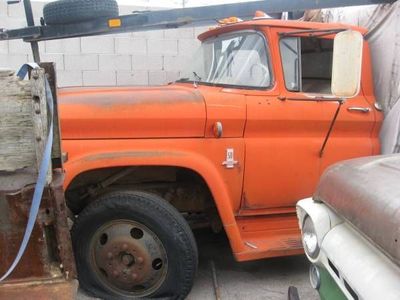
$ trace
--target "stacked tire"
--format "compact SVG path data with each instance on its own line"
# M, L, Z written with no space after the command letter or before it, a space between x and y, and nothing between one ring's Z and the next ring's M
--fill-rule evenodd
M43 14L44 22L48 25L57 25L81 22L91 20L102 17L117 17L119 13L118 5L116 0L59 0L57 1L51 2L45 5L43 9Z

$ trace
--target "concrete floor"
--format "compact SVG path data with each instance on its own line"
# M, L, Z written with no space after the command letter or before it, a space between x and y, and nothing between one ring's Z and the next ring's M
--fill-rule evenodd
M300 298L310 300L318 299L316 292L311 288L308 277L308 270L309 264L305 256L301 256L269 259L240 263L236 262L232 255L229 244L225 235L221 234L216 235L207 230L202 230L195 233L199 249L199 268L196 280L193 288L187 300L216 300L213 284L211 266L211 261L214 261L216 268L216 273L221 295L221 299L238 300L251 299L287 299L287 290L290 285L296 286L299 290ZM80 292L77 300L88 300L92 298L86 296L84 292Z

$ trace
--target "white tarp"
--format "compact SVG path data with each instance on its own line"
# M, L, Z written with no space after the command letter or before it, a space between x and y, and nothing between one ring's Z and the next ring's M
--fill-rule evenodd
M324 22L332 22L345 23L367 28L369 31L366 37L370 45L372 60L375 89L375 94L378 102L385 112L385 120L381 132L382 154L400 153L400 49L400 0L392 4L362 6L322 10L321 16Z

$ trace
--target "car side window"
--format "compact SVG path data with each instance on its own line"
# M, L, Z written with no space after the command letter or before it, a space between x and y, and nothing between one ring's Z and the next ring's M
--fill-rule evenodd
M286 88L290 91L312 93L331 94L330 86L331 86L332 61L333 57L333 40L311 37L285 37L280 40L280 48Z

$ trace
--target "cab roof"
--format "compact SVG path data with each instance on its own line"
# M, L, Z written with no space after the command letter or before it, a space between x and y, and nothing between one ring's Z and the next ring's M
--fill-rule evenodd
M220 26L205 32L199 35L198 38L202 41L210 37L218 35L229 32L252 28L254 29L257 27L268 27L291 28L295 31L296 30L309 30L340 29L342 28L347 29L351 29L359 32L364 35L367 31L367 29L347 24L334 23L309 22L294 20L279 20L275 19L259 18L261 19L256 19L229 24Z

